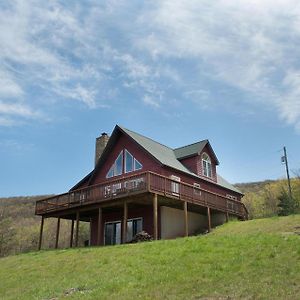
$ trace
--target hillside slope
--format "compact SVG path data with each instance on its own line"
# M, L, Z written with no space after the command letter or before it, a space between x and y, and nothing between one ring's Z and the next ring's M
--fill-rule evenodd
M173 240L97 248L83 248L64 250L35 252L2 258L0 260L0 299L170 299L300 299L300 214L287 217L280 217L242 222L231 222L218 228L209 235Z
M35 205L36 201L47 197L49 196L46 195L42 196L30 196L18 197L0 198L0 257L30 251L37 249L39 236L40 221L41 217L39 216L35 216ZM55 235L56 229L56 219L48 219L45 223L43 242L43 246L46 248L54 248L54 242L53 235ZM69 243L70 227L70 221L62 220L61 225L60 244L66 247ZM80 245L84 245L84 240L88 239L88 226L85 224L81 224L79 240Z

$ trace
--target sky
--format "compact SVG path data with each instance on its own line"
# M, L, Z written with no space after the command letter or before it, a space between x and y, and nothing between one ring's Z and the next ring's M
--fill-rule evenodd
M49 194L66 192L85 175L93 169L95 138L103 132L110 134L116 123L174 148L205 139L209 140L220 162L217 171L231 183L258 181L285 177L285 169L280 160L283 146L287 147L288 159L292 176L300 169L300 3L296 0L254 0L152 1L92 0L82 1L0 0L0 197Z

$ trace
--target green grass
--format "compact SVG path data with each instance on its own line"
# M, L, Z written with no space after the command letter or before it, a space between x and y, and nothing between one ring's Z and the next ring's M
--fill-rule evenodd
M209 235L166 241L97 248L85 248L51 251L34 252L0 259L0 299L294 299L300 299L300 236L293 232L300 231L300 215L257 220L245 222L231 222L218 228Z

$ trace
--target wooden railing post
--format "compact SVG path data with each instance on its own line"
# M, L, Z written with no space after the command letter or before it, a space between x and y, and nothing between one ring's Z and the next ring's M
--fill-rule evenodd
M73 239L74 225L74 221L72 218L71 226L70 241L70 248L72 248L73 244Z
M151 188L150 179L150 174L148 171L146 176L147 180L147 190L149 193Z
M60 228L60 217L58 217L57 220L57 225L56 234L55 249L59 248L58 247L59 236Z
M184 223L185 237L188 237L188 205L187 201L184 201Z
M98 225L97 230L98 228L97 233L97 245L101 245L102 243L102 209L103 208L99 207L98 212Z
M41 250L42 242L43 233L44 221L44 216L42 216L40 227L40 232L39 239L38 250Z
M124 201L123 214L123 226L122 239L122 243L125 244L127 240L127 226L128 212L128 208L127 201Z
M79 224L80 220L79 218L80 216L79 211L77 211L76 216L76 225L75 240L75 247L78 247L78 243L79 231Z
M208 232L212 231L211 230L211 220L210 207L207 207L207 216L208 220L207 218L208 224Z
M157 194L154 194L153 197L153 236L154 240L157 240L158 238L158 199Z

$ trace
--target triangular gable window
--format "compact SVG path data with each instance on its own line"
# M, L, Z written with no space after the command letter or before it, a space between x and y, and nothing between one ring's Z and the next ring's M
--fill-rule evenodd
M135 171L138 170L142 169L142 165L138 160L134 159L134 169Z
M126 150L125 151L125 173L128 173L133 171L134 169L134 158L131 154L131 153Z
M113 165L111 167L106 176L106 178L109 178L120 175L122 174L123 166L123 149L119 154Z
M133 156L129 151L125 149L125 173L129 173L130 172L139 170L143 167L141 163L135 158Z
M105 178L109 178L120 175L124 173L128 173L142 169L143 165L135 158L133 156L129 151L125 149L124 151L122 150L119 154L117 158L109 170ZM124 161L124 166L123 165L123 159ZM123 166L124 168L124 170L123 171Z

